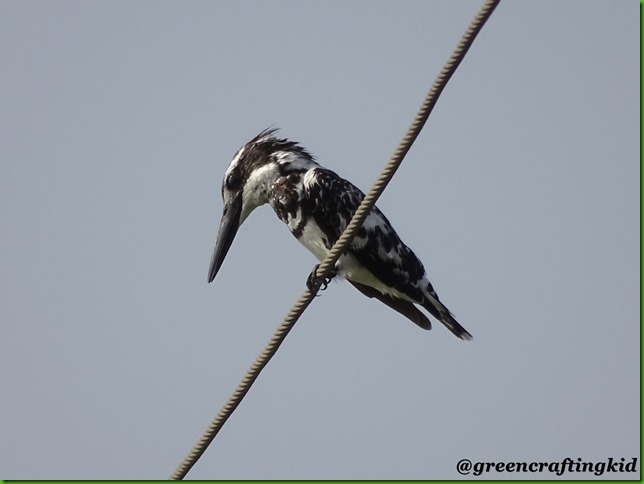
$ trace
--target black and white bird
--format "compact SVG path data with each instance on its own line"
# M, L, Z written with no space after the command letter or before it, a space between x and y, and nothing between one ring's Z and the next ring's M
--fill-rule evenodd
M225 173L222 186L223 212L208 275L208 282L213 282L240 226L256 207L269 203L277 215L288 227L291 233L321 262L345 229L365 195L358 188L332 171L319 165L308 151L297 143L276 137L276 129L266 129L246 144L235 155ZM465 340L473 338L455 319L439 298L428 279L423 265L414 252L405 245L382 212L375 206L345 252L336 263L335 273L343 277L366 296L378 299L426 330L432 329L430 321L415 305L420 305L458 337Z

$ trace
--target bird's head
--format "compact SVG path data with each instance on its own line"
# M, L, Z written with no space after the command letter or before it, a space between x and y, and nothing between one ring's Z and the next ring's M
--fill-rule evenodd
M237 151L225 173L222 184L223 213L208 273L208 282L212 282L218 272L240 226L255 208L268 202L270 190L277 179L295 171L305 171L317 165L311 155L297 143L284 139L280 139L275 136L277 128L271 128L263 131Z

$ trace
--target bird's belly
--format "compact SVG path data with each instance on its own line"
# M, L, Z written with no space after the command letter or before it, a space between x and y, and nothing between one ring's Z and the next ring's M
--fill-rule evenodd
M414 303L418 303L405 294L383 283L377 278L366 268L351 254L347 254L340 257L338 264L338 273L346 279L352 281L374 288L383 294L388 295Z
M326 245L329 244L328 238L314 221L309 220L302 229L298 239L319 261L323 261L329 253L329 250Z
M336 265L337 274L344 278L373 288L384 294L409 301L410 302L415 302L406 295L384 284L377 278L366 268L351 254L344 254L339 259ZM309 220L303 227L300 235L297 239L321 262L326 258L329 252L326 244L330 245L326 235L313 220ZM289 229L292 224L289 221Z
M417 302L411 300L408 296L395 289L384 284L365 267L351 254L343 254L336 264L337 274L346 279L374 288L382 293L412 302ZM321 262L325 259L329 253L327 246L329 243L326 235L314 221L309 220L304 226L298 240L305 247Z

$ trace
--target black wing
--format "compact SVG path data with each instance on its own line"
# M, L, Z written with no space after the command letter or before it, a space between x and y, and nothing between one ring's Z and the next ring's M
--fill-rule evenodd
M419 303L423 303L424 295L417 283L423 279L425 270L420 260L401 240L385 216L378 208L374 207L347 250L382 283L403 293ZM309 212L324 233L330 235L329 248L335 243L347 226L364 197L363 192L351 183L330 170L322 168L315 168L315 183L310 184L303 202L309 204Z
M366 296L370 298L376 298L391 308L403 315L423 329L430 330L432 326L430 321L422 312L418 310L414 304L404 300L385 295L370 287L362 284L351 281L349 281L353 286Z

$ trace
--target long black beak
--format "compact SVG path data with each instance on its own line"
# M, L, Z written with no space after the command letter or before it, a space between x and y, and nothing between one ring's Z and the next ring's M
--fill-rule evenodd
M229 203L225 205L212 257L210 264L208 276L208 283L212 282L217 274L240 226L240 217L242 205L242 198L241 193Z

